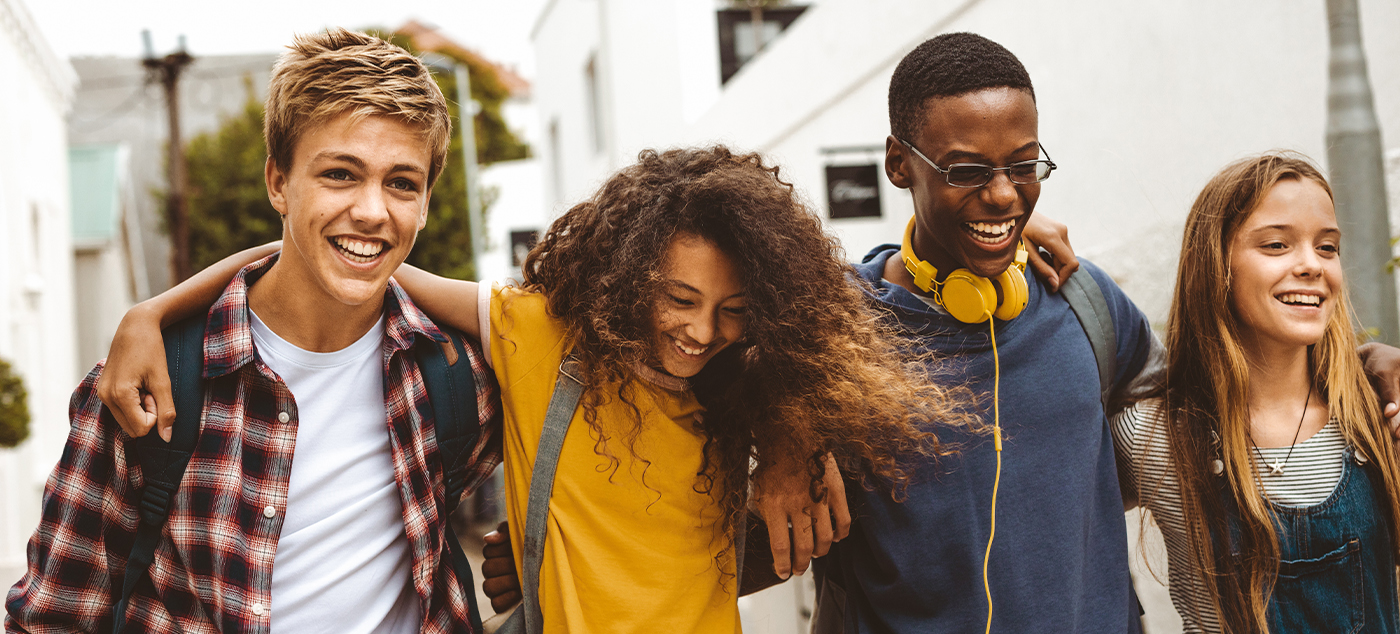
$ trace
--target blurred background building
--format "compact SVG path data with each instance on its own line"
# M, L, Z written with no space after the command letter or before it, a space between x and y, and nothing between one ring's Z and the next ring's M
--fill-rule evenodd
M8 361L25 386L30 417L28 440L14 448L0 448L0 581L7 586L19 578L24 559L24 544L39 522L39 495L66 439L67 398L83 375L76 363L73 244L70 228L69 159L65 118L70 111L77 79L72 67L52 51L24 6L15 0L0 0L0 133L0 295L0 358Z
M435 225L458 227L461 210L437 208L415 252L447 270L488 280L519 276L519 260L542 228L644 149L720 142L769 155L856 260L875 245L896 241L913 210L909 195L883 177L887 80L901 57L926 38L949 31L975 31L1001 43L1022 59L1036 84L1041 140L1060 168L1042 190L1038 210L1068 224L1077 251L1107 269L1159 327L1165 322L1183 221L1190 203L1210 175L1230 160L1275 147L1302 151L1326 167L1329 44L1326 0L1144 3L1004 0L532 0L519 32L533 44L525 69L489 60L427 19L460 24L499 20L510 12L487 3L420 0L344 27L402 24L387 34L420 51L436 51L470 67L479 148L480 192L486 204L484 246L470 265L452 257L468 245L459 228L432 234ZM105 349L125 307L171 285L170 244L164 229L167 137L164 95L134 56L59 58L19 0L0 0L0 213L7 254L0 258L0 358L11 361L29 386L32 437L15 449L0 449L0 586L18 578L25 540L36 524L39 493L65 438L67 394ZM256 119L276 50L196 56L182 78L180 115L194 163L235 142L257 148ZM1400 209L1400 22L1400 2L1357 0L1375 107L1383 136L1392 226ZM805 632L811 585L801 579L741 602L749 634ZM225 220L218 230L255 240L274 230L254 207L264 198L259 168L239 183L241 202L207 197L190 215ZM1152 632L1180 631L1179 622L1152 574L1140 566L1137 575ZM455 145L433 204L464 206L459 147ZM73 14L42 25L50 35L87 18ZM1147 546L1163 576L1162 550Z

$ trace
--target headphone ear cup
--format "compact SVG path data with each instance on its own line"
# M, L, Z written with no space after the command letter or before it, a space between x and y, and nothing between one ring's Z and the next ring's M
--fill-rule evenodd
M981 323L990 318L997 305L997 292L991 281L973 274L965 269L960 269L950 274L944 282L940 294L943 306L953 317L964 323Z
M1023 273L1019 268L1011 266L996 278L996 282L1001 288L1003 297L994 314L997 319L1006 320L1013 319L1023 312L1028 302L1028 285Z

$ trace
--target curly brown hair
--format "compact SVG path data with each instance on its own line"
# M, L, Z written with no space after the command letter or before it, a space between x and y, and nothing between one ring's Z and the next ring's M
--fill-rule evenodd
M713 243L733 261L746 291L747 321L744 338L715 355L691 382L706 412L699 429L707 436L704 466L695 486L721 503L725 519L718 537L732 535L746 498L751 461L761 473L781 458L797 457L808 464L813 500L824 499L822 456L830 451L845 474L860 474L864 485L886 487L898 498L913 475L914 464L952 452L925 422L981 427L967 406L973 395L965 388L939 386L928 374L923 359L913 357L867 303L842 250L784 180L756 154L736 155L722 145L708 148L640 152L637 163L614 174L592 198L575 206L554 222L527 257L522 268L525 290L544 294L550 314L565 323L586 382L585 417L604 445L606 439L595 418L602 386L618 384L616 396L628 403L637 365L655 365L653 318L662 294L662 260L674 236L692 233Z

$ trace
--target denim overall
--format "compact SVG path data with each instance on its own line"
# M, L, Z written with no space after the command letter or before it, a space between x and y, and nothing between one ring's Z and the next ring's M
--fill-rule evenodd
M1384 484L1377 469L1367 466L1350 448L1345 450L1342 477L1330 496L1319 504L1306 507L1286 507L1271 503L1280 545L1280 569L1266 616L1271 633L1317 632L1336 633L1362 632L1392 634L1400 633L1400 610L1397 606L1397 582L1389 513L1385 505ZM1237 511L1232 496L1226 495L1231 537L1229 541L1231 558L1239 563Z

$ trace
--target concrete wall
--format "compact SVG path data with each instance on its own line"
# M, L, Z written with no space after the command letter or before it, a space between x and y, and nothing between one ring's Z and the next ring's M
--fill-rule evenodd
M1271 148L1297 149L1323 163L1328 47L1323 0L1289 3L1258 0L1223 4L1201 0L1168 3L1038 2L1031 0L933 0L917 3L888 0L826 0L813 6L769 48L740 72L708 100L694 97L702 72L673 51L680 44L714 31L714 18L677 21L676 16L714 11L713 0L664 0L636 9L641 0L558 0L547 7L536 30L538 106L545 120L558 119L569 187L555 207L588 193L609 171L627 163L641 147L720 142L769 153L820 211L826 208L822 148L882 145L888 129L885 92L895 64L912 47L937 33L961 30L979 32L1005 45L1023 60L1035 83L1041 115L1041 140L1061 168L1044 187L1038 210L1068 223L1078 251L1106 266L1156 323L1164 322L1174 266L1182 221L1190 201L1212 173L1232 159ZM1400 4L1383 0L1360 0L1363 35L1387 149L1400 150L1400 40L1386 36L1400 30ZM580 154L571 140L581 133L577 96L557 86L579 82L580 49L612 50L602 74L612 82L608 162ZM895 240L912 210L909 196L883 183L883 219L837 220L830 225L854 259L876 244ZM586 23L602 15L617 36L602 44Z
M75 365L71 244L69 226L67 147L64 117L69 108L76 79L71 67L52 53L24 7L16 0L0 0L0 83L5 97L0 102L0 226L0 356L10 361L25 380L32 419L30 438L16 449L0 449L0 586L7 587L17 581L22 571L25 543L38 523L40 495L46 477L56 463L67 435L67 399L82 375Z

